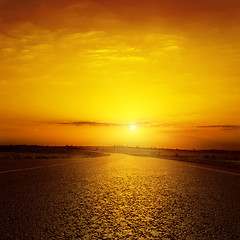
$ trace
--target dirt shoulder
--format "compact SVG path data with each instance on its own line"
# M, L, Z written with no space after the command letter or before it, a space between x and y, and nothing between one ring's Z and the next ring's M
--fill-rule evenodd
M101 157L109 155L107 153L95 151L95 149L88 147L81 147L65 146L61 147L57 146L42 146L22 145L10 145L6 146L0 146L0 160L7 159L19 160L20 159L47 159L68 158L75 156L85 158Z

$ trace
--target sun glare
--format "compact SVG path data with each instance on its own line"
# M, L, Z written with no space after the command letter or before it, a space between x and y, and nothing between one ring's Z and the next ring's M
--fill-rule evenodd
M135 126L133 125L131 125L130 128L131 130L135 130Z

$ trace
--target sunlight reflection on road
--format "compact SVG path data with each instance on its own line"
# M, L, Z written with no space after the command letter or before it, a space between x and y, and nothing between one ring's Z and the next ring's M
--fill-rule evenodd
M92 238L99 239L180 239L186 239L192 236L201 236L203 229L207 227L210 223L205 222L204 216L206 209L201 209L196 205L196 200L204 202L208 193L208 189L199 196L193 184L197 181L192 175L181 177L181 168L179 168L179 177L171 177L171 170L167 162L163 162L159 166L159 160L137 157L115 154L114 159L106 160L105 164L100 168L95 166L85 170L85 177L80 180L77 184L76 195L73 205L74 218L71 218L71 225L76 225L81 231L76 230L76 234L83 239L88 239ZM206 231L204 237L209 237L211 233ZM207 208L213 203L209 202L206 206ZM183 186L180 181L185 181Z

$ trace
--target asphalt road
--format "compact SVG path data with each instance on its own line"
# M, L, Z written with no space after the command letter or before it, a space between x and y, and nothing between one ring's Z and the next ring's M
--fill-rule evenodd
M175 161L144 157L138 157L119 154L113 154L109 157L93 158L85 159L81 158L32 160L9 160L7 165L5 160L0 163L0 239L182 239L186 240L195 239L207 240L216 239L240 239L240 175L219 170Z

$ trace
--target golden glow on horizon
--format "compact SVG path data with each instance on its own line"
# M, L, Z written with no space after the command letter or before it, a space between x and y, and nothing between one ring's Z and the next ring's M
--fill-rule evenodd
M96 1L86 0L73 1L65 0L34 1L26 0L23 5L19 0L1 0L0 5L1 20L0 25L0 74L0 106L1 110L0 123L0 144L40 144L111 145L134 145L179 148L213 148L240 149L238 136L240 132L239 109L240 74L238 69L240 54L239 40L240 36L240 2L219 0L217 4L213 1L181 1L177 0L167 1L143 0L134 1L117 0L113 1L103 0ZM125 127L137 122L137 131L131 131Z

